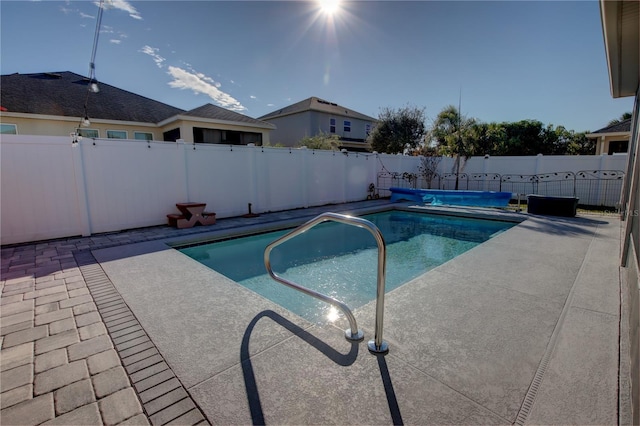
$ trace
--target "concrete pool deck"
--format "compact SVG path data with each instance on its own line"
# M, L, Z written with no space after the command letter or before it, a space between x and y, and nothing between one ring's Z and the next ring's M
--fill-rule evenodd
M115 234L2 248L2 424L39 424L45 422L75 424L151 424L208 422L219 424L617 424L625 406L619 407L620 284L618 263L620 239L619 219L610 216L584 215L573 219L523 215L528 220L387 294L384 321L384 337L391 349L385 357L369 354L366 344L373 336L375 309L374 302L354 311L366 340L351 343L344 339L344 325L316 325L303 320L167 246L167 242L205 238L241 226L311 217L322 211L348 211L385 204L383 200L267 214L251 219L222 219L213 227L185 230L157 227ZM45 254L60 258L47 267L37 266ZM86 314L100 312L94 323L85 324ZM61 373L78 370L76 378L60 378ZM61 280L58 286L38 288L38 284ZM66 319L68 330L59 331Z

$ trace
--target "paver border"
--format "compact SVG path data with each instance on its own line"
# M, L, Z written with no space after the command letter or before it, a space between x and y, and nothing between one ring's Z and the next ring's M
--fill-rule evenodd
M102 268L89 250L73 252L77 264L114 346L128 377L150 423L154 425L162 425L172 421L186 425L212 425L203 412L174 373Z

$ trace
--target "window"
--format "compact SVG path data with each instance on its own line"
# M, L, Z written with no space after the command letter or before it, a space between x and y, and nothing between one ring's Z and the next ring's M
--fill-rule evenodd
M78 136L80 136L90 138L97 138L99 137L99 133L97 129L78 128L77 131Z
M17 134L17 126L14 124L6 124L2 123L0 129L0 134Z
M343 122L344 126L344 132L351 132L351 121L344 120L346 121Z
M193 127L193 133L194 143L224 144L239 145L245 145L252 143L258 146L262 145L262 135L261 133L226 130L212 129Z
M365 126L365 132L366 136L370 136L369 135L371 131L371 124L369 123L368 122Z
M107 138L122 139L127 139L127 133L126 131L112 130L107 130Z
M335 118L331 118L330 121L330 128L329 132L332 133L336 133L336 120Z
M134 132L134 139L139 140L144 140L149 141L153 140L153 135L152 133L142 132Z
M609 143L608 154L611 155L615 153L624 153L628 151L628 147L629 141L612 141Z
M217 129L211 129L195 127L193 129L193 137L194 143L204 143L217 144L222 143L222 132Z
M180 128L177 128L170 130L163 133L163 140L166 141L175 142L179 139L181 139L181 135Z
M258 146L262 145L262 133L247 132L243 132L242 137L242 141L243 145L246 145L252 143Z

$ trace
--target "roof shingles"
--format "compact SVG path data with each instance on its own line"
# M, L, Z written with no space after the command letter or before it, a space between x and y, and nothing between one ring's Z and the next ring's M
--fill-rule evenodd
M376 121L376 119L347 108L341 106L335 103L331 102L315 97L311 97L258 118L261 120L267 120L288 115L312 110L317 111L324 112L338 116L346 116L360 119L368 121Z
M0 95L2 106L10 112L14 112L72 117L83 117L85 113L84 107L86 101L87 107L87 115L92 118L136 122L155 123L184 112L183 110L115 87L101 82L98 83L100 91L96 93L88 92L88 80L82 76L71 72L58 72L60 73L13 74L1 76Z
M225 121L239 124L243 123L266 128L274 128L272 124L210 104L187 111L127 91L98 81L99 93L88 92L88 79L80 75L68 72L1 75L0 92L0 101L4 111L32 114L72 117L85 117L85 102L87 106L86 115L92 119L98 119L157 124L178 115Z
M274 127L271 124L257 119L252 118L242 114L208 103L199 107L186 112L182 114L183 116L203 118L213 119L237 123L238 122L261 126L262 127Z
M624 120L614 123L596 131L592 132L592 134L603 133L612 133L631 132L631 118L628 119Z

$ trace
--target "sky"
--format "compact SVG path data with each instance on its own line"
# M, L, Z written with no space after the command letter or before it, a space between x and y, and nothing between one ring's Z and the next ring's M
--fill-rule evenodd
M187 110L209 103L256 118L314 95L375 118L383 108L424 107L428 126L446 105L460 105L463 115L485 122L507 122L531 119L577 131L597 130L633 108L633 98L611 98L598 1L593 0L571 1L340 1L332 13L322 1L146 1L104 0L95 53L95 77L99 81ZM0 1L0 74L71 71L88 77L99 15L99 1Z

